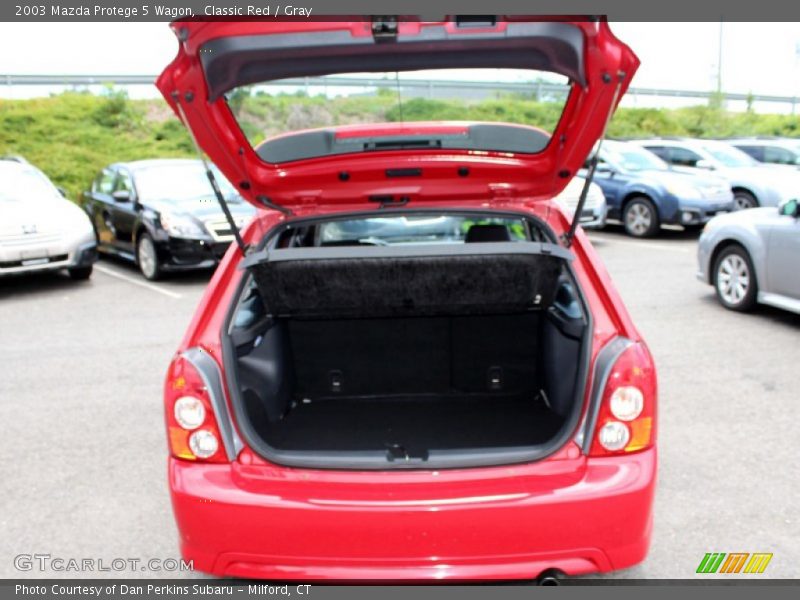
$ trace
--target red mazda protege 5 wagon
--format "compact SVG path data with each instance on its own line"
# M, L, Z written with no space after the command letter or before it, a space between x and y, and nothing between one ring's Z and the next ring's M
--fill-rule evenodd
M587 160L639 64L633 52L613 36L604 20L454 19L438 22L406 20L174 22L180 51L158 80L158 87L204 151L247 200L261 209L218 267L167 374L165 404L170 451L169 484L183 554L199 570L225 576L288 579L408 580L533 579L549 573L578 574L622 569L643 561L650 543L656 468L656 375L653 361L595 251L574 220L581 218L554 200ZM388 79L397 86L399 109L414 77L429 70L466 73L541 72L564 83L561 115L540 128L491 122L411 122L393 112L393 122L306 130L251 143L244 119L266 105L258 85L337 74ZM243 109L227 102L234 89L253 85Z

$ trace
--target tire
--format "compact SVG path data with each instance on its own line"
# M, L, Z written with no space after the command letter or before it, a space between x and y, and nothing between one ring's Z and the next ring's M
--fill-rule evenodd
M713 283L718 300L727 309L743 312L751 310L756 305L757 291L757 285L756 274L749 256L745 249L737 245L732 245L723 249L714 261Z
M142 233L139 238L137 243L136 262L139 269L143 276L150 281L154 281L160 278L162 274L161 264L159 263L158 254L152 238L148 233Z
M653 202L649 198L642 196L637 196L630 200L625 206L623 212L623 223L627 234L633 237L641 238L652 237L657 233L660 227L659 217L657 209Z
M87 266L77 267L68 269L68 273L71 279L77 281L88 280L91 276L93 269L92 265Z
M745 190L734 190L734 210L744 210L750 208L754 208L760 206L755 196L751 193Z

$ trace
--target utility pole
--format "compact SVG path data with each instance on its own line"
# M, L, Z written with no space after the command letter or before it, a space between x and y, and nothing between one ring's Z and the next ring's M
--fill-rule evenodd
M800 73L800 69L797 68L800 64L800 41L796 41L795 45L794 68L796 73ZM794 116L796 114L797 96L797 92L795 91L793 98L791 110L791 114Z
M719 96L722 92L722 70L723 48L723 22L721 18L719 26L718 51L717 76L717 86L716 91Z

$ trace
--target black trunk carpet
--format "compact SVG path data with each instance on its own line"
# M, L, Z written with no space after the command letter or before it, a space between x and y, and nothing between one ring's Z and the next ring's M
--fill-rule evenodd
M260 433L270 446L280 450L343 451L383 450L393 446L400 446L413 453L430 450L525 446L539 444L553 437L565 421L540 402L527 398L480 395L465 396L413 396L397 397L328 398L305 403L299 402L279 422L259 424Z

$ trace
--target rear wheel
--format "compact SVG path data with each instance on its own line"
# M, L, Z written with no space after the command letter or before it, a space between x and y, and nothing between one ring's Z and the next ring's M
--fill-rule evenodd
M139 238L137 246L137 263L140 270L146 279L153 281L158 279L162 273L155 244L149 234L143 233Z
M85 280L89 279L92 273L93 269L92 265L88 265L90 266L76 267L68 269L68 273L71 279L76 280Z
M634 237L651 237L656 234L659 228L659 219L657 210L652 201L642 195L629 201L625 206L623 213L623 221L626 233Z
M741 210L758 207L759 205L757 200L753 194L745 190L734 190L734 204L735 210Z
M722 250L715 262L714 273L714 285L718 299L728 309L739 311L747 311L753 308L756 302L757 290L757 283L755 277L755 272L748 254L741 246L730 246Z

